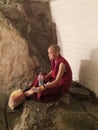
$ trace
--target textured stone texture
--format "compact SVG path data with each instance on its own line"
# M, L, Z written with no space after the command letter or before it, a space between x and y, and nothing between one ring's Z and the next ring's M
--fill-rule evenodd
M8 4L0 4L0 90L8 93L12 91L13 89L18 88L22 88L27 86L30 80L33 81L34 78L39 71L41 67L45 69L45 71L49 71L49 60L47 54L47 49L50 44L55 43L56 43L57 40L56 35L55 25L51 20L51 15L50 11L49 4L48 2L32 2L27 1L23 2Z
M38 102L34 100L27 100L21 105L14 110L11 110L6 103L7 103L7 95L0 93L0 129L5 130L47 130L90 130L98 130L98 99L96 99L93 95L92 97L90 92L90 98L88 99L84 99L83 97L82 101L78 96L74 97L72 93L72 95L68 94L63 97L62 97L57 101L48 103L44 103Z
M8 108L6 112L7 116L8 123L9 129L10 130L47 130L45 129L50 130L90 130L90 129L94 130L98 130L98 114L96 114L98 110L98 103L96 103L92 102L92 99L88 100L81 101L74 99L70 94L70 101L69 105L66 101L66 96L58 100L57 102L43 103L38 102L34 101L26 101L23 105L16 109L17 110L12 111Z
M2 93L0 93L0 129L3 130L7 130L8 126L7 126L6 113L6 109L7 105L8 97L6 94Z
M26 0L0 0L0 3L5 4L9 4L17 2L21 2L26 1ZM35 2L33 1L45 2L49 2L54 0L27 0L28 1Z

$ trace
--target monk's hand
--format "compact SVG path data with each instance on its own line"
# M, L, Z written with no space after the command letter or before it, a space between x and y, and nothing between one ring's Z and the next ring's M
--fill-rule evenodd
M42 92L46 89L44 85L43 85L39 87L37 87L37 93Z
M44 85L46 89L49 88L50 88L51 84L51 82L48 82L45 84Z
M33 91L37 93L38 91L38 87L33 86L32 89Z

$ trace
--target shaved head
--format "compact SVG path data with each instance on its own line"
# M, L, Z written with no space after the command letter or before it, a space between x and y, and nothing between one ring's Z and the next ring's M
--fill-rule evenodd
M54 52L60 53L60 47L56 44L51 45L48 49L50 49Z

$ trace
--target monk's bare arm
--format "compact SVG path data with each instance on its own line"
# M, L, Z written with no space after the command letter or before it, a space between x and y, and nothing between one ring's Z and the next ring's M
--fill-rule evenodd
M51 82L50 82L47 84L46 85L47 88L52 87L58 84L58 83L62 77L64 73L65 71L66 73L66 68L64 63L60 63L58 72L55 80Z

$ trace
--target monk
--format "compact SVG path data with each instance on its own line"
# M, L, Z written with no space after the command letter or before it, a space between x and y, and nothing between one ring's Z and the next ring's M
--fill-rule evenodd
M32 82L31 89L25 92L24 91L25 97L28 97L34 94L36 95L36 99L42 101L47 101L45 102L50 101L56 99L57 99L61 96L62 96L66 93L68 92L69 88L70 86L71 88L72 80L72 71L70 66L68 62L65 58L61 56L60 51L60 47L56 44L51 45L48 49L48 55L51 62L51 70L48 74L44 76L44 81L45 81L44 85L43 85L39 87L38 85L38 81L37 77L33 83Z

